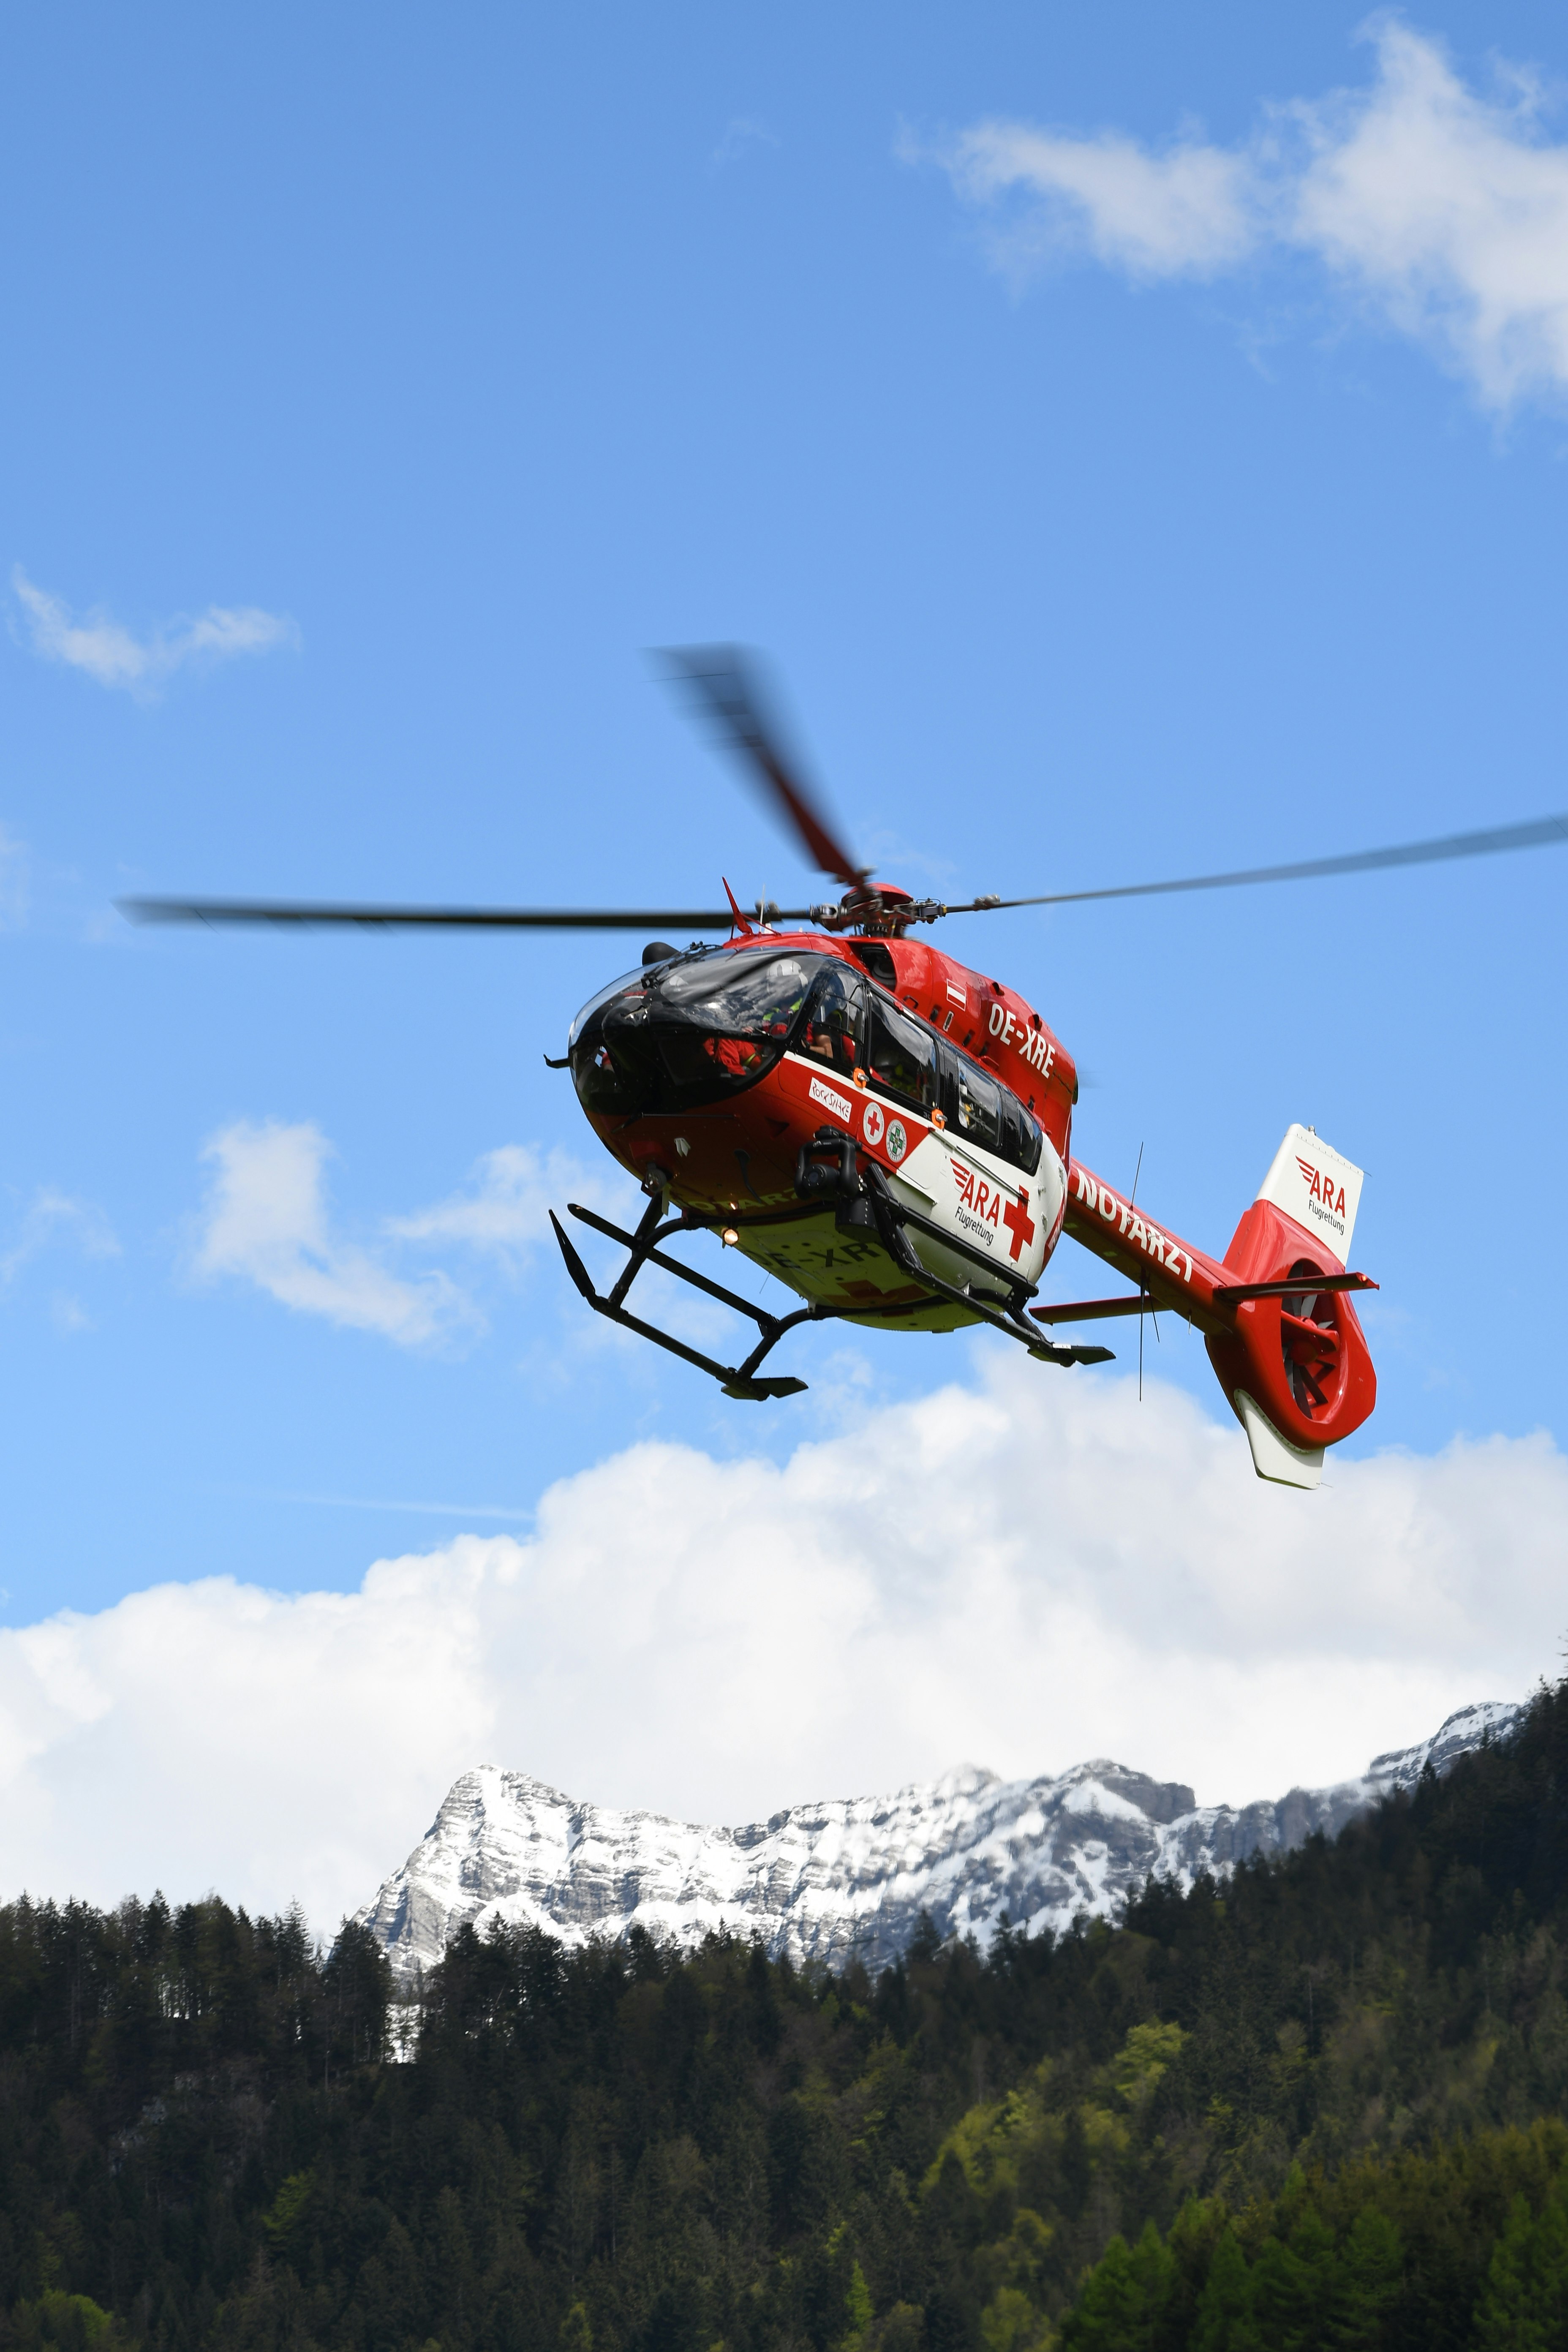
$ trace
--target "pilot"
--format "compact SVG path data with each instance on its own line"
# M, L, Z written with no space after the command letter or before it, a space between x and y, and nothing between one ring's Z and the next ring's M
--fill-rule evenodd
M832 971L823 973L816 983L802 1039L803 1050L846 1076L852 1074L857 1060L855 1038L855 1000L847 975Z

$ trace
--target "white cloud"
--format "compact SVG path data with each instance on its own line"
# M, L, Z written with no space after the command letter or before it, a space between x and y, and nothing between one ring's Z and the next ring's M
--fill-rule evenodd
M77 620L61 599L32 583L18 563L13 570L12 587L22 609L30 648L41 657L79 669L103 686L148 697L186 664L206 666L242 654L255 654L299 645L299 630L290 619L253 607L212 607L194 617L180 615L142 639L100 608Z
M533 1771L582 1797L735 1822L816 1795L884 1789L969 1758L1019 1775L1101 1753L1235 1801L1359 1770L1374 1750L1416 1739L1468 1699L1518 1696L1558 1661L1568 1465L1545 1438L1457 1444L1434 1459L1390 1455L1337 1466L1333 1485L1311 1498L1255 1482L1241 1434L1166 1387L1051 1372L1007 1363L986 1383L874 1412L775 1464L642 1444L550 1489L531 1540L477 1537L373 1568L358 1592L282 1595L215 1578L0 1634L0 1787L7 1826L5 1887L113 1899L128 1888L223 1892L271 1909L297 1892L321 1925L363 1900L413 1845L457 1772L486 1758Z
M1159 152L1113 131L1080 136L994 120L969 128L941 152L960 196L991 212L990 253L997 267L1016 279L1058 253L1081 248L1139 278L1218 275L1257 253L1305 253L1325 265L1337 284L1396 329L1431 344L1494 408L1568 387L1568 147L1543 137L1539 89L1522 71L1501 75L1494 96L1479 95L1461 81L1439 44L1391 19L1371 27L1377 68L1370 86L1267 110L1254 136L1232 148L1187 138Z
M69 1241L89 1258L104 1258L120 1255L120 1244L103 1212L91 1202L76 1200L50 1187L40 1187L35 1194L10 1248L0 1254L0 1285L9 1286L26 1265L60 1240Z
M1501 407L1524 394L1568 385L1568 147L1546 145L1538 132L1536 95L1521 77L1504 98L1491 103L1466 90L1436 45L1392 23L1377 34L1380 79L1371 93L1300 110L1313 152L1297 187L1290 234L1380 304L1400 329L1435 340L1472 379L1487 401Z
M444 1339L480 1320L470 1301L442 1274L430 1271L411 1281L399 1277L374 1255L332 1234L325 1195L324 1167L331 1148L313 1124L237 1121L213 1137L202 1155L215 1171L193 1264L198 1278L231 1276L251 1281L287 1307L353 1328L374 1331L409 1347Z
M942 157L963 197L980 205L1022 188L1039 201L1039 208L1013 222L993 243L994 257L1010 275L1020 276L1061 247L1078 245L1139 278L1211 274L1241 259L1258 239L1252 168L1247 157L1195 143L1179 144L1162 155L1150 152L1124 136L1104 132L1087 138L1046 132L1017 122L987 120L963 132Z
M616 1187L557 1148L545 1153L528 1144L502 1145L480 1159L468 1189L419 1212L387 1221L387 1232L404 1240L453 1242L492 1255L512 1268L542 1241L552 1238L548 1220L552 1208L560 1214L570 1199L599 1208L626 1206L626 1179Z

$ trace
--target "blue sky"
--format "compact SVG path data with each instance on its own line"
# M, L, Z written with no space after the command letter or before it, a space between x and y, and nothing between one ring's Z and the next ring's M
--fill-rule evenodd
M798 892L812 880L649 675L647 647L731 636L768 648L845 824L887 878L952 893L1061 889L1354 849L1562 808L1567 283L1563 19L1542 6L1439 7L1367 26L1357 9L1103 7L342 10L57 7L0 34L5 297L3 726L0 1610L12 1628L216 1574L286 1593L353 1592L375 1557L530 1525L549 1485L658 1440L725 1465L889 1423L947 1381L985 1394L991 1342L808 1336L791 1355L812 1395L760 1413L590 1328L539 1232L546 1202L616 1181L542 1055L637 942L133 933L110 909L129 890L648 904ZM1084 1072L1076 1149L1164 1221L1217 1252L1293 1118L1369 1169L1355 1256L1384 1286L1367 1313L1382 1396L1351 1454L1564 1433L1563 1354L1541 1296L1554 1263L1568 856L1554 852L1329 884L951 922L942 942L1028 993ZM1156 1370L1228 1429L1198 1343L1166 1330ZM1553 1602L1531 1586L1519 1657L1555 1658ZM1074 1374L1131 1433L1141 1425L1119 1375ZM1064 1248L1060 1295L1104 1277Z

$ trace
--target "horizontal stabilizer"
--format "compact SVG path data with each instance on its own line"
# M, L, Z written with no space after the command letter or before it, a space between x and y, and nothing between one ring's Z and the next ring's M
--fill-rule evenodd
M1256 1299L1324 1293L1376 1290L1381 1286L1362 1273L1344 1273L1337 1275L1303 1276L1297 1276L1264 1282L1217 1286L1213 1293L1215 1302L1228 1307Z
M1148 1293L1103 1300L1058 1304L1028 1308L1031 1317L1047 1325L1089 1321L1131 1315L1142 1311L1154 1311L1155 1303Z

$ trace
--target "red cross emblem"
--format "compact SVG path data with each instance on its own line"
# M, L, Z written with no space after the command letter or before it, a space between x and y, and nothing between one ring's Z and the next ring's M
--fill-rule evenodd
M1033 1241L1037 1226L1028 1214L1027 1192L1021 1189L1016 1202L1009 1203L1004 1213L1003 1222L1011 1233L1011 1255L1014 1262L1017 1262L1022 1249Z

